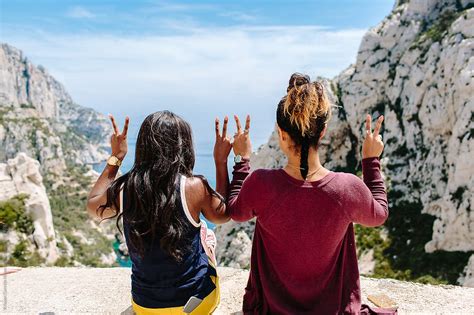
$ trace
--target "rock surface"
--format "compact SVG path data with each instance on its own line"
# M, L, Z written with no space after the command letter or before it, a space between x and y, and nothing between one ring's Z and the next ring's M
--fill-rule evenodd
M337 108L334 112L319 155L327 168L337 171L356 172L360 167L360 150L363 137L363 119L365 114L385 115L383 134L385 144L383 170L391 195L390 208L396 209L405 205L420 205L418 213L426 213L436 217L432 227L432 239L424 246L427 252L439 251L474 251L474 218L473 213L474 191L474 103L472 97L474 90L474 1L436 0L397 1L391 14L363 37L357 56L356 63L326 84L334 95ZM279 150L277 136L274 132L267 143L258 149L252 159L253 168L277 168L285 164L285 158ZM252 237L253 227L246 223L218 231L218 236L224 238L227 244L232 240L231 231L235 234L242 230ZM229 264L248 260L242 256L249 252L241 247L235 252L231 250L221 255L221 261ZM466 270L467 275L459 279L472 285L473 264L474 255Z
M111 128L107 118L94 110L77 105L59 82L54 79L43 67L33 65L20 50L6 44L0 44L0 162L14 161L12 165L1 169L2 175L0 201L24 192L31 195L26 202L27 211L32 214L34 222L34 232L32 236L21 235L12 230L7 233L0 232L0 238L6 238L10 241L9 252L13 251L11 247L26 238L33 238L28 249L39 253L45 260L46 265L54 263L59 252L59 264L64 265L76 264L97 265L114 265L116 256L107 236L113 223L107 222L98 226L89 224L85 206L85 198L95 175L89 164L103 162L108 155L109 139ZM74 231L94 241L85 243L82 238L75 236ZM29 264L37 264L24 259L24 255L19 255L23 258L16 263ZM37 173L29 173L33 167L39 168ZM26 182L20 188L19 184L22 181ZM51 213L54 213L54 227Z
M47 263L54 263L58 257L58 252L54 227L50 204L48 198L42 179L39 167L39 162L29 157L24 153L19 153L16 157L7 161L7 163L0 163L0 200L8 199L21 194L26 194L28 197L25 202L26 212L32 217L34 229L32 237L39 253L45 259ZM10 242L9 246L14 246L17 242ZM25 234L20 237L30 237ZM13 239L18 241L18 237Z
M44 173L50 173L60 174L66 169L66 161L72 161L76 163L95 163L104 161L107 155L108 140L111 130L106 117L90 109L75 104L62 85L57 81L41 66L35 66L26 58L20 50L6 44L0 44L0 147L0 160L4 160L15 156L17 152L25 152L39 160Z
M4 295L4 285L0 286L0 296L6 296L6 308L2 308L3 312L13 314L20 313L35 314L49 312L53 312L57 314L72 314L76 313L89 314L132 314L130 307L130 269L126 268L26 268L17 273L10 274L5 277L6 285L6 294ZM364 303L371 304L367 300L367 294L385 294L398 303L400 314L471 314L474 309L474 288L467 288L456 286L441 286L423 285L387 279L374 279L361 277L361 284ZM241 309L242 298L248 275L247 271L230 268L217 268L220 276L221 302L215 314L229 314L238 313Z

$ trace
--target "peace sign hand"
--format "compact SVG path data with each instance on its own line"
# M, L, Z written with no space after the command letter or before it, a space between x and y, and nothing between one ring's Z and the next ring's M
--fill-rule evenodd
M222 130L222 135L220 132L220 123L218 118L216 118L215 123L215 128L216 138L214 148L214 158L216 163L226 163L229 155L232 148L232 145L229 137L227 137L227 132L228 118L227 115L224 119L223 129Z
M109 117L111 121L114 132L111 137L111 147L112 155L116 157L120 160L124 159L127 153L128 149L127 139L127 135L129 123L129 119L128 115L125 119L125 124L122 133L120 133L118 128L114 117L109 113Z
M362 158L380 157L381 154L384 148L384 144L382 140L382 136L379 133L384 119L383 115L379 116L376 122L373 134L371 128L371 116L368 114L366 117L366 136L363 143L362 150Z
M238 116L234 114L234 118L236 122L237 131L234 137L233 145L234 155L240 155L244 158L250 158L252 152L252 148L250 139L249 135L250 123L250 116L247 114L245 128L242 132L241 124Z

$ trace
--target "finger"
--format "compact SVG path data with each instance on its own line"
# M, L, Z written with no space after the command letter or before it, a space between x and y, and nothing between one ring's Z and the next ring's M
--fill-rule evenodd
M215 120L215 128L216 138L220 137L219 126L219 120L217 117Z
M246 120L245 128L245 132L247 132L248 134L250 127L250 115L247 115Z
M109 114L109 117L111 121L113 128L115 134L118 135L119 131L114 117L112 116L114 115Z
M378 137L379 135L380 130L382 125L383 119L384 121L384 117L382 114L377 120L374 130L374 137Z
M237 115L234 115L234 118L236 122L237 129L237 133L240 134L241 132L241 126L240 121Z
M127 136L129 125L129 119L128 115L125 119L125 122L124 127L122 132L122 136L125 137Z
M223 138L225 139L227 135L227 130L228 120L228 116L225 116L224 121L222 135Z
M369 134L371 133L371 117L368 113L366 116L366 133Z

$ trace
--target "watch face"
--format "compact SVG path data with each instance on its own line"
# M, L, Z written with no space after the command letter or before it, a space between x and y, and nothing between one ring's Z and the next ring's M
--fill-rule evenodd
M107 162L110 165L115 166L119 166L120 164L119 159L114 156L110 156Z
M234 162L236 163L240 163L242 161L242 157L240 155L236 155L234 158Z

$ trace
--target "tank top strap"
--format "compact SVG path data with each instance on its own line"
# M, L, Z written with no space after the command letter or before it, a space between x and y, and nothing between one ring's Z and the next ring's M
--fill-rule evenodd
M120 188L119 197L119 210L121 214L123 211L124 206L123 205L123 196L124 184L122 184Z

